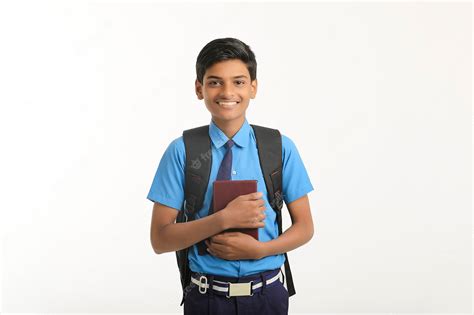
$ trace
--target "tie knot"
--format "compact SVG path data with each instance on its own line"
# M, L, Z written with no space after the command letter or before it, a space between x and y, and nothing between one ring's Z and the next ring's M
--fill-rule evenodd
M226 149L230 149L234 144L233 140L228 140L225 144Z

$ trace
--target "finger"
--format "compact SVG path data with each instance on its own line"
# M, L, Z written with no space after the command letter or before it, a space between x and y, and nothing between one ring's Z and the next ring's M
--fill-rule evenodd
M216 234L211 237L211 241L217 241L225 239L228 236L226 235L230 232L223 232Z
M233 237L240 236L238 235L243 233L235 231L233 232L227 232L226 235L228 237Z
M207 251L213 255L213 256L223 259L224 255L224 253L220 250L216 248L215 244L211 246L212 247L207 248Z
M260 220L260 218L254 218L251 222L251 228L258 228L263 226L262 223L263 221Z
M206 250L214 256L216 256L214 250L212 248L213 244L212 246L212 242L209 242L208 240L204 241L206 242L206 246L207 246Z
M259 208L265 206L265 201L262 199L258 199L260 200L256 200L252 201L254 206L255 207Z
M263 194L262 192L254 192L256 193L245 194L247 195L242 195L242 198L245 200L257 200L261 198L262 198Z
M227 242L227 237L219 236L217 236L212 238L212 244L226 244Z
M220 235L224 237L230 234L234 233L235 232L225 231L218 234L219 235Z
M212 242L206 241L207 250L214 255L216 254L214 248L214 244L216 243Z
M226 251L227 246L222 244L216 243L212 243L210 249L214 252L218 254L223 254L221 253Z
M217 253L212 250L211 248L207 248L207 250L210 254L214 256L219 257Z

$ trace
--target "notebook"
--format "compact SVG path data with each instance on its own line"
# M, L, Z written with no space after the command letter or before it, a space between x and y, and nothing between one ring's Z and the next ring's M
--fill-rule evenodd
M257 192L257 180L216 180L213 184L213 207L214 213L223 209L227 206L227 204L239 196L252 193ZM258 240L258 228L233 228L225 231L225 232L236 231L248 234Z

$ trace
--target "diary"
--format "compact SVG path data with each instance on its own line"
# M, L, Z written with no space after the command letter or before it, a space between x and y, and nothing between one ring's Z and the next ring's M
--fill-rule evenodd
M216 180L213 184L213 207L214 213L223 209L233 200L239 196L252 193L257 192L257 180ZM237 231L248 234L258 240L258 228L236 228L227 230L224 232L233 231Z

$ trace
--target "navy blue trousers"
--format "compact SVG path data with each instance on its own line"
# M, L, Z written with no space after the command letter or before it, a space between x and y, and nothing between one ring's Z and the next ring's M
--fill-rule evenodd
M289 294L281 281L277 280L268 285L265 284L254 291L252 296L240 296L227 298L225 295L218 294L209 288L205 294L200 293L197 285L191 282L185 289L186 295L184 303L184 315L216 315L223 314L227 315L238 314L252 315L250 314L267 315L287 315L289 307ZM278 273L279 269L255 274L240 278L234 278L210 275L206 275L211 288L213 280L235 282L247 282L254 281L259 279L263 280ZM199 279L199 273L194 277Z

